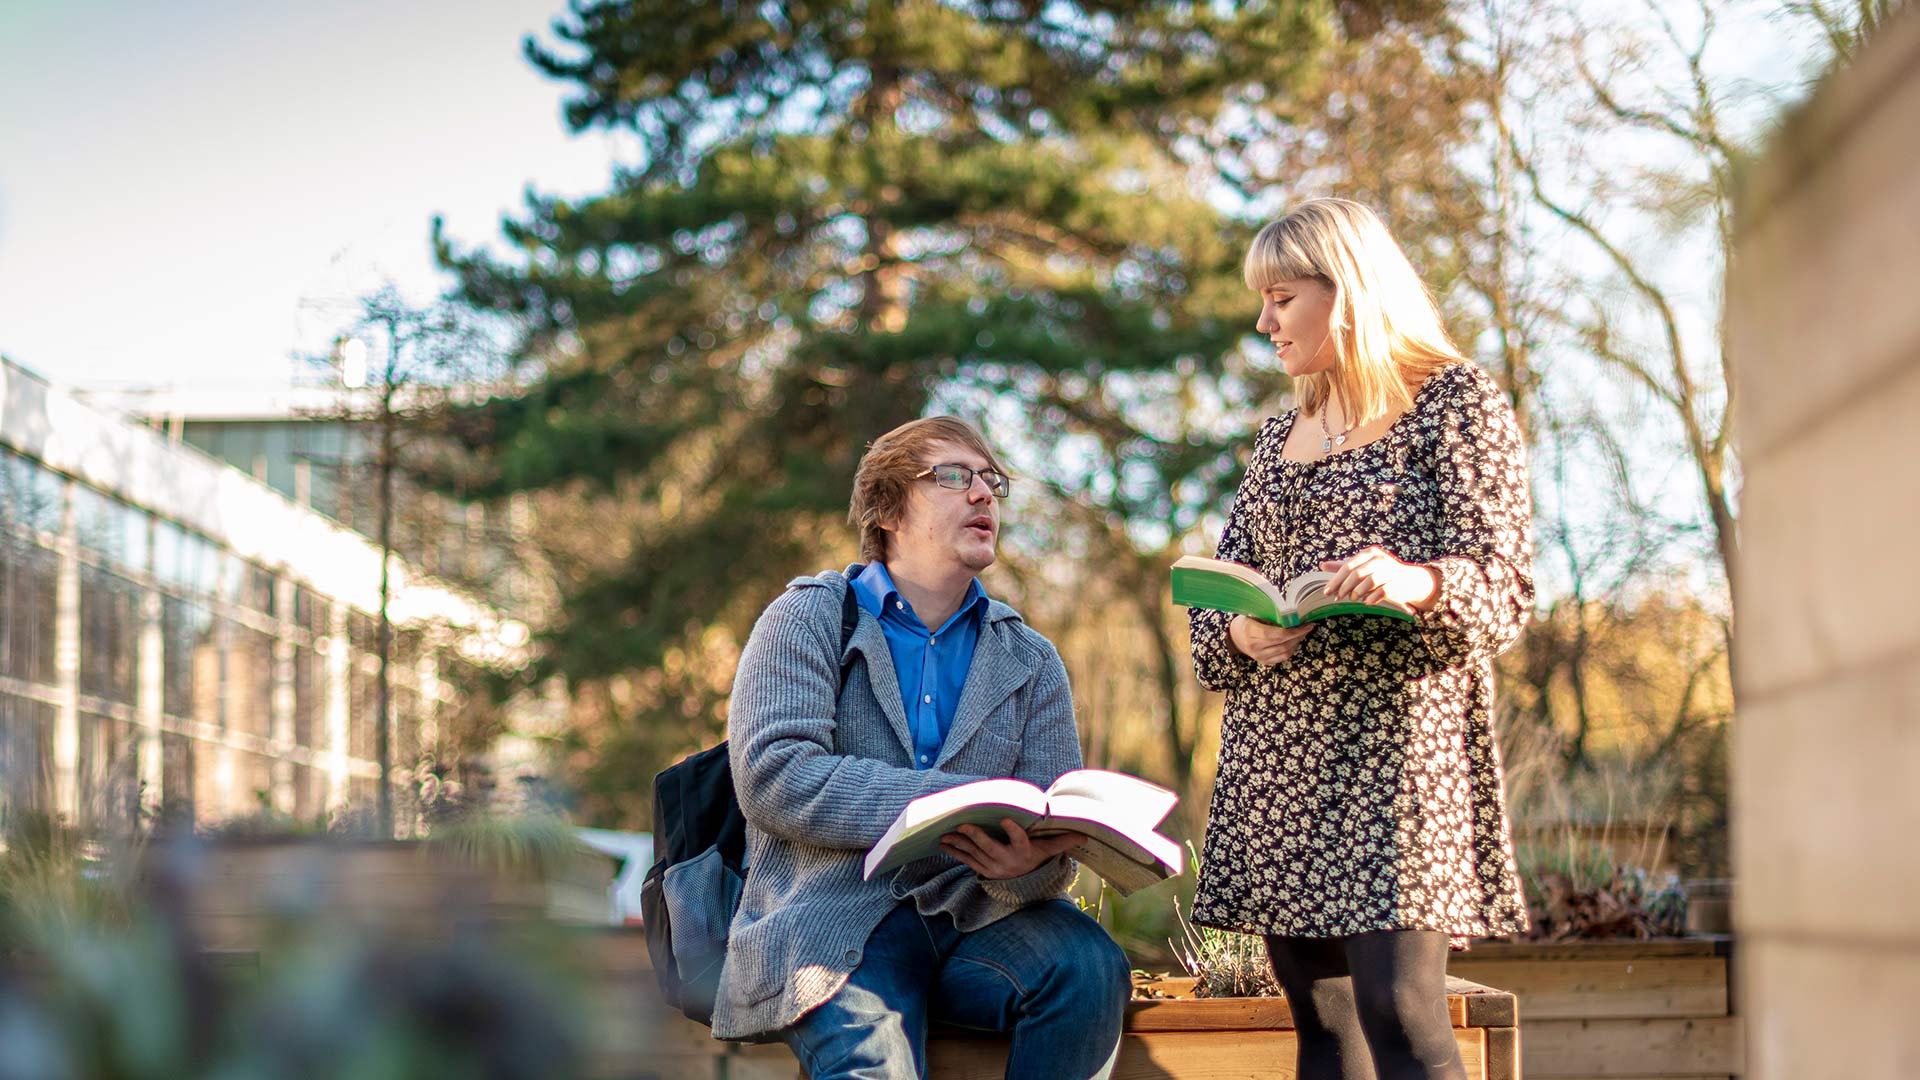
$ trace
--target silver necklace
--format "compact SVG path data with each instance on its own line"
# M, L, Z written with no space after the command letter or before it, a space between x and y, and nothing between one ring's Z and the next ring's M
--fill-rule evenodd
M1332 434L1327 424L1327 412L1326 403L1323 403L1319 416L1319 422L1323 432L1323 453L1330 453L1336 445L1344 445L1348 435L1356 425L1350 424L1337 435Z

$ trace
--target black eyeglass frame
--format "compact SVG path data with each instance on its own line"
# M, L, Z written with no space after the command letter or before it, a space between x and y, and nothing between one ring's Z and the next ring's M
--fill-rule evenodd
M996 498L1005 499L1010 495L1010 478L1005 474L991 467L979 470L957 463L941 463L929 467L911 478L915 480L932 477L937 485L950 490L966 491L971 489L975 476L985 479L990 476L998 480L987 480L988 489ZM945 469L960 470L964 477L963 482L957 486L940 480L939 471Z

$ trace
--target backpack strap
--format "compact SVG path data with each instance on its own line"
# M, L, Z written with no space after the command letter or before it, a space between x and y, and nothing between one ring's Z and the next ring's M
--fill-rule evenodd
M843 593L842 615L839 638L840 671L839 680L840 688L844 690L852 665L852 659L846 656L847 649L858 626L859 606L850 579Z

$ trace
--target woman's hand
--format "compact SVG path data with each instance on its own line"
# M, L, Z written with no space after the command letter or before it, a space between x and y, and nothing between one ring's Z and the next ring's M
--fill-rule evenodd
M1344 560L1323 562L1321 569L1335 573L1324 592L1332 599L1348 599L1370 604L1391 603L1419 613L1429 610L1438 597L1439 578L1436 572L1424 565L1403 562L1389 552L1377 546L1370 546Z
M1008 837L1008 842L1002 845L990 833L976 825L966 824L940 838L941 849L972 869L983 879L1004 880L1027 874L1055 856L1085 844L1087 837L1077 833L1066 833L1034 839L1010 818L1002 818L1001 825Z
M1311 623L1293 628L1284 628L1243 615L1237 615L1229 622L1229 638L1235 649L1264 666L1273 666L1291 659L1302 641L1315 627Z

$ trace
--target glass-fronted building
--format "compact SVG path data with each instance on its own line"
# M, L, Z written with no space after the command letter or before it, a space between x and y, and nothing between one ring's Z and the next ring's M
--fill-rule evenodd
M291 500L371 538L377 534L378 508L375 461L379 426L367 418L373 410L371 391L345 391L338 387L309 385L274 388L255 387L89 386L73 390L79 400L163 432L171 443L188 445L247 474ZM515 536L524 531L525 501L517 497L492 505L460 502L410 487L404 477L396 477L395 513L390 541L401 557L424 572L482 590L488 603L516 615L538 606L523 570L509 554Z
M375 759L379 551L366 538L164 433L89 405L0 359L0 816L46 810L86 828L113 828L155 814L187 815L204 824L269 809L305 820L377 801L379 771ZM514 663L525 628L394 558L390 750L400 832L410 832L411 795L439 756L439 722L461 706L457 689L476 666Z

